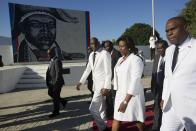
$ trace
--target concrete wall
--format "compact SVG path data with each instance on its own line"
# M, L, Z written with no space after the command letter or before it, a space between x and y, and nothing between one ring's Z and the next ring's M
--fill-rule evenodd
M150 50L149 45L145 45L147 46L136 46L138 49L138 51L142 50L144 55L145 59L150 59ZM117 50L118 50L118 46L114 46Z
M0 36L0 55L2 55L2 58L4 65L8 65L13 64L13 51L12 47L11 38L7 37Z
M138 49L138 51L142 50L144 55L145 59L150 59L150 50L149 46L136 46Z
M3 93L8 92L14 89L16 84L21 77L23 73L26 68L26 67L9 66L7 67L5 67L7 66L0 68L0 93Z
M0 45L0 55L2 55L2 60L4 64L5 65L9 65L13 64L13 52L12 45Z
M46 88L45 75L46 71L48 67L48 63L44 63L42 64L31 64L27 65L27 64L22 65L17 64L13 66L6 66L2 68L0 68L0 93L3 93L8 92L16 88L36 89L37 88ZM86 62L79 62L75 63L63 63L63 67L66 68L70 68L70 74L65 74L63 75L66 87L67 86L74 86L77 84L81 77L84 71L86 66ZM152 70L152 61L146 61L146 64L144 68L144 75L147 76L151 76Z
M65 85L70 86L76 85L80 79L85 69L85 66L74 66L70 68L70 74L65 74L63 75L65 83Z

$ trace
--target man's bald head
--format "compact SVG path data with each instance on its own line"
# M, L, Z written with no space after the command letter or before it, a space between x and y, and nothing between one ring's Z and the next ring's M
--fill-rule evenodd
M181 16L176 16L178 17L173 17L168 20L168 22L171 21L177 21L179 24L187 26L187 22L185 18Z

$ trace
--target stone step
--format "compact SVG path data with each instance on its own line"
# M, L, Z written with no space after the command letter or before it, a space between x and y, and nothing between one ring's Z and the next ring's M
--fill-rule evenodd
M45 83L45 79L20 79L18 83L19 84L36 84Z
M26 71L22 74L25 75L42 75L46 74L46 71L32 72L34 71Z
M47 76L44 74L22 74L24 75L20 78L23 79L43 79Z
M44 83L38 83L40 84L35 83L33 84L18 84L17 83L16 88L25 88L30 89L30 88L34 89L39 88L46 88L46 84Z

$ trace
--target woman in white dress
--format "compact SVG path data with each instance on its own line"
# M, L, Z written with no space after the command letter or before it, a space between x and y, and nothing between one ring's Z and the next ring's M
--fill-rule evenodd
M135 121L139 131L143 131L144 129L144 120L145 102L143 86L142 87L141 78L142 74L144 65L141 58L138 56L135 50L135 46L133 40L130 38L126 36L121 36L117 41L117 42L119 46L119 51L121 52L122 56L118 61L114 69L114 88L116 91L115 103L114 108L114 118L112 126L112 131L118 131L121 123L122 121L126 121L131 122Z

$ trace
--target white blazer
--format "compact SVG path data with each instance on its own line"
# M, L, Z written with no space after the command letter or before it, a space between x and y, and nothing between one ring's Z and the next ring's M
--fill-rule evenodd
M141 78L143 71L144 65L140 57L137 56L133 54L130 54L124 62L125 63L122 70L123 70L121 74L117 74L116 69L119 65L120 67L120 62L122 62L123 58L124 57L119 58L119 59L114 69L114 90L119 90L119 88L123 88L120 90L122 90L126 93L124 94L130 94L135 96L139 94L142 91L143 94L143 86L141 82Z
M192 38L187 38L183 44L181 45L184 47L180 48L183 50L179 50L179 55L177 63L173 72L172 71L171 67L172 67L173 54L174 54L175 47L176 46L172 45L166 50L165 61L165 76L163 90L162 99L164 100L163 111L164 112L170 109L171 105L172 106L175 112L180 119L189 120L193 121L192 122L192 123L196 124L196 39Z
M93 51L89 56L89 61L85 70L80 80L80 82L84 84L87 78L91 71L92 71L93 77L93 82L94 82L93 86L93 90L99 92L102 88L111 89L111 78L112 74L111 69L111 55L105 50L99 51L101 52L96 51L96 55L94 65L93 64Z

